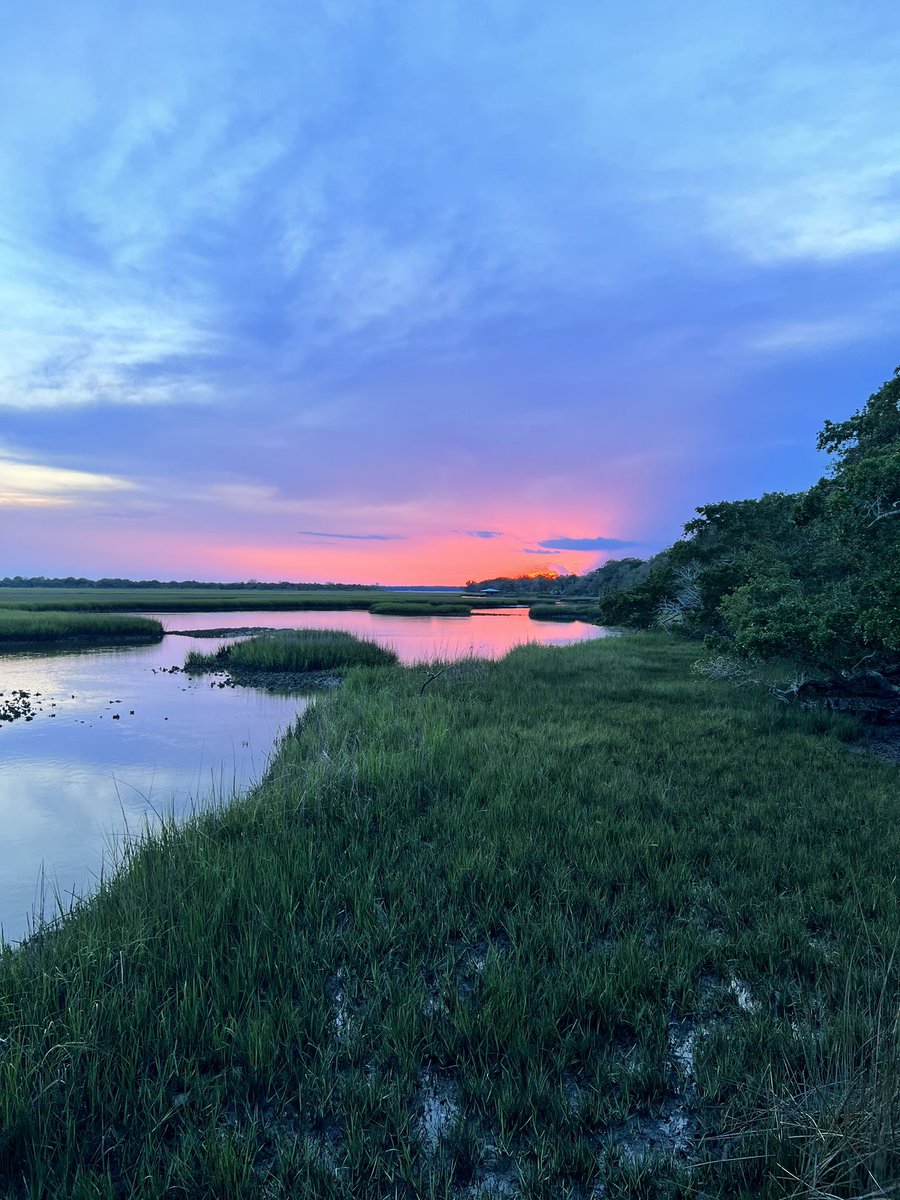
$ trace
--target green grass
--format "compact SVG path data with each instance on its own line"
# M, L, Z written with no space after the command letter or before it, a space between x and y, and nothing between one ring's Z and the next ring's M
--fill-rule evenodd
M472 604L457 602L437 602L431 603L419 601L388 601L373 604L369 610L376 615L415 616L470 616Z
M397 655L373 641L359 638L347 632L313 629L299 629L263 634L227 645L210 654L189 651L185 661L185 669L189 671L230 670L237 673L294 672L344 670L356 666L368 667L390 665L397 663Z
M342 591L317 590L308 592L238 589L161 589L21 588L1 588L0 593L0 611L7 607L27 611L63 610L80 611L143 611L166 612L211 611L297 611L366 610L375 602L397 600L403 602L409 599L409 593L398 593L382 589ZM439 603L446 599L446 593L426 593ZM417 593L416 601L424 597Z
M18 646L22 644L148 642L161 640L164 630L158 621L139 617L107 614L90 614L67 612L30 612L0 607L0 651L5 646Z
M315 703L281 746L265 781L246 798L131 845L121 874L26 949L0 955L0 1176L10 1197L222 1197L400 1198L496 1196L498 1179L529 1200L597 1195L647 1197L868 1195L900 1174L897 1034L900 816L896 769L846 749L853 725L690 676L692 646L648 635L595 641L563 649L520 648L500 662L350 672L342 688ZM682 1131L685 1154L639 1153L637 1134L653 1132L662 1152Z
M534 620L555 621L565 622L579 620L587 622L593 622L597 616L595 604L566 604L538 603L530 605L529 612L529 617Z

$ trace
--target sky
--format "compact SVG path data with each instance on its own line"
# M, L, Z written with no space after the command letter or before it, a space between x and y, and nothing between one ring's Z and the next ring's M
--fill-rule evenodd
M828 466L814 444L824 419L845 420L900 363L900 15L893 0L689 0L360 0L70 1L4 3L0 47L0 575L445 584L552 567L580 574L615 556L647 557L677 538L697 504L807 488Z

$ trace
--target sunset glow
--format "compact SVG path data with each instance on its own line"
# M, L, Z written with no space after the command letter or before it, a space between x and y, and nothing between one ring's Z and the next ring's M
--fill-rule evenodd
M825 415L841 420L895 364L900 227L895 214L899 29L888 4L775 5L674 7L656 0L612 13L601 5L457 0L435 6L174 4L135 6L100 0L86 7L19 5L6 14L0 56L5 187L0 190L0 556L5 574L457 584L472 578L586 570L621 555L649 556L675 539L697 504L807 487L824 469L814 439Z

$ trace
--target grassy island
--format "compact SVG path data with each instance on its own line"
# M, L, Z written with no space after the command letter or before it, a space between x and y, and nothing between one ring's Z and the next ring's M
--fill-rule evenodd
M472 607L471 603L400 601L389 601L371 605L370 611L376 615L417 616L470 616Z
M186 656L185 669L194 672L218 670L259 673L292 673L343 670L356 666L374 667L396 664L397 655L373 641L359 638L347 632L315 629L301 629L262 634L224 646L209 655L193 651Z
M130 847L122 871L53 929L0 956L0 1177L8 1197L159 1197L462 1198L868 1196L900 1176L898 1057L900 794L896 769L852 750L853 724L691 676L692 646L654 634L553 649L520 648L498 663L350 671L342 688L315 703L279 748L266 779L246 797Z
M529 617L534 620L553 621L563 622L582 621L590 623L598 623L598 614L596 604L537 603L531 605L529 609Z
M153 642L161 640L164 631L159 621L130 615L48 611L44 613L0 608L0 653L5 647L14 648L31 644L103 644Z

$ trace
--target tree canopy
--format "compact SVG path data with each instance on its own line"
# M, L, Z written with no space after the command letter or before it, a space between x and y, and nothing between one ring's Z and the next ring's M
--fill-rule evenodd
M644 580L631 590L600 597L600 618L611 623L657 626L707 638L711 644L744 659L791 658L831 674L846 673L862 665L879 670L900 668L900 369L846 422L825 421L817 446L832 457L828 471L807 493L770 493L757 499L705 504L685 526L683 538L655 561Z

